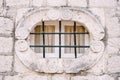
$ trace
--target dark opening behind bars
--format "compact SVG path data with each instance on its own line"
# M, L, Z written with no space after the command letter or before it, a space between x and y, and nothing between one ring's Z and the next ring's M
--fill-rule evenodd
M64 48L68 47L69 48L74 48L74 53L76 59L77 57L77 49L75 48L88 48L91 46L80 46L76 45L76 34L82 34L80 35L89 34L88 32L76 32L76 22L74 22L73 26L74 24L74 31L72 32L61 32L61 27L62 21L59 21L59 32L45 32L45 28L44 30L45 24L43 20L42 23L42 32L31 32L30 34L34 35L38 34L36 35L40 34L38 35L43 34L43 45L30 45L30 47L42 47L43 49L43 58L45 58L45 48L50 47L58 47L59 49L59 57L60 59L62 54L61 53L61 47ZM45 35L47 34L59 34L59 45L53 45L55 46L51 45L45 45ZM61 45L61 34L74 34L74 47L73 45L67 46L69 45Z

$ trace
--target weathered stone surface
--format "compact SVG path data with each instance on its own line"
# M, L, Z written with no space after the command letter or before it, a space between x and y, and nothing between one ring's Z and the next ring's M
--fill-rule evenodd
M14 29L13 22L13 21L7 18L1 17L0 18L0 23L1 21L0 28L0 36L6 36L4 35L10 36L13 32L13 27Z
M120 80L120 77L117 79Z
M51 58L51 60L49 59L47 59L46 58L45 63L44 67L41 68L43 69L45 73L57 73L55 72L60 73L64 72L63 71L63 60Z
M15 63L14 68L15 72L22 73L32 72L23 64L22 63L15 54ZM19 66L18 67L18 65L19 65Z
M14 75L16 76L5 76L5 79L3 80L22 80L22 76Z
M87 7L87 0L68 0L68 6L74 6L83 7Z
M47 5L50 6L65 6L66 4L66 0L47 0Z
M103 57L102 55L102 57L91 69L87 70L88 73L96 75L100 75L106 72L107 59L108 56L107 56L105 52Z
M120 34L120 29L119 24L120 26L119 19L116 15L116 10L114 9L105 9L106 25L106 28L107 32L106 30L107 34L106 36L110 37L108 38L119 37L120 36L119 32Z
M11 71L12 68L12 64L13 58L12 56L0 56L0 72L6 72Z
M8 52L12 52L13 46L13 40L10 36L9 38L0 37L0 53Z
M35 6L40 6L38 7L42 6L45 6L46 5L45 0L33 0L32 5Z
M104 9L102 8L89 8L89 9L94 16L99 20L103 27L105 27L105 20Z
M6 10L6 16L12 18L14 20L16 17L17 10L18 9L14 8L7 7Z
M70 80L70 75L62 74L56 74L52 76L52 80Z
M114 80L114 78L108 75L99 76L95 76L89 75L91 76L76 76L71 78L71 80Z
M3 1L4 0L0 0L0 7L2 7Z
M0 16L6 16L6 12L7 12L6 8L0 7Z
M22 7L25 6L29 6L29 0L6 0L6 5L9 6L20 7L18 6Z
M21 9L17 9L16 16L16 20L15 18L16 22L17 24L25 14L26 13L30 10L32 9L30 8L19 8Z
M0 76L0 80L2 80L2 76Z
M106 53L110 55L110 56L113 55L118 55L119 51L119 48L116 48L112 46L108 45L107 47L106 45Z
M107 68L109 73L115 73L120 72L120 56L112 56L114 57L110 57L108 60L108 63Z
M5 80L51 80L51 76L47 75L43 75L41 74L39 75L35 73L24 73L26 74L21 74L13 76L7 76L6 75Z
M51 80L51 76L47 75L39 75L31 74L33 75L29 75L23 78L22 80Z
M117 4L117 0L89 0L89 3L90 7L115 7Z
M111 47L119 48L120 50L120 38L112 38L108 39L108 45L113 46Z

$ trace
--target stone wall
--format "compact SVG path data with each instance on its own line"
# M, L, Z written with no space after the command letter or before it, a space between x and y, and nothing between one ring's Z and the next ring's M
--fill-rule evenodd
M119 63L120 57L120 1L118 0L0 0L0 46L0 80L120 80L120 61ZM22 17L24 17L26 12L29 12L34 9L40 8L44 8L45 7L49 7L47 8L54 7L64 7L81 8L85 9L95 16L101 23L103 25L105 32L105 36L103 40L105 44L105 48L103 56L97 64L90 69L82 71L78 73L66 74L68 73L61 73L59 74L55 73L51 74L47 73L40 73L30 70L24 65L21 62L16 55L15 50L15 33L16 27L19 21Z

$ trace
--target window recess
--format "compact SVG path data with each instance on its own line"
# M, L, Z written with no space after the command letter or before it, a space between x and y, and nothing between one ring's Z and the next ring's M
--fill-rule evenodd
M58 58L67 57L72 57L76 58L81 54L82 54L86 53L89 49L90 45L89 47L89 33L86 28L82 25L74 21L42 21L42 22L38 24L30 34L30 47L37 53L41 53L39 54L43 55L43 58L50 57L60 57Z

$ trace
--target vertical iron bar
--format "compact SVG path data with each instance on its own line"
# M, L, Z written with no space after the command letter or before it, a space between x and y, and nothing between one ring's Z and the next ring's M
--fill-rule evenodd
M74 43L75 47L74 48L75 54L75 58L77 58L77 54L76 43L76 33L75 35L76 29L76 22L74 22Z
M61 46L61 21L59 21L59 46ZM59 47L59 58L61 58L61 47Z
M42 26L43 38L43 58L45 58L45 45L44 47L45 43L45 37L44 30L45 32L44 27L44 21L42 21Z

